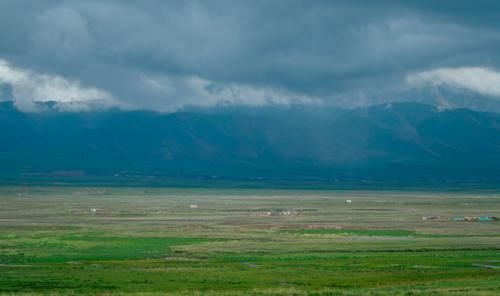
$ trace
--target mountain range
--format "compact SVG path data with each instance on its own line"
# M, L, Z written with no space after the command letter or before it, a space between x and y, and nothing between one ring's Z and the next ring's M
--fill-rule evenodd
M339 179L400 181L417 180L435 181L466 180L496 182L500 176L500 114L474 111L467 109L440 109L434 106L418 103L392 103L354 109L345 109L323 106L220 107L191 109L167 114L145 111L125 111L116 109L86 112L62 112L51 109L49 104L44 112L24 113L17 110L11 102L1 102L0 107L0 175L5 176L121 176L125 175L203 177L270 179L298 179L317 178L327 180Z

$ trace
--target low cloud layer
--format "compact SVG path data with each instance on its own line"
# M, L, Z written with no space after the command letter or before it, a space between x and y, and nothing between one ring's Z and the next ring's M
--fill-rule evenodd
M442 68L413 74L408 76L407 81L410 85L423 87L428 86L445 86L458 89L462 89L484 95L494 97L500 99L500 73L487 68L475 67L463 67L461 68Z
M294 94L287 91L261 87L259 88L231 83L220 85L195 76L185 77L181 76L177 77L162 75L155 76L143 76L136 82L142 85L144 94L149 94L149 97L163 97L153 109L161 111L174 111L189 106L240 105L259 106L281 104L302 104L321 103L321 101L307 96ZM99 107L118 107L126 109L139 109L144 108L139 100L136 105L115 99L110 93L94 87L84 87L77 81L65 79L61 76L42 74L14 67L4 60L0 60L0 84L10 88L10 94L2 94L3 98L8 96L20 110L32 112L41 111L39 103L48 102L56 103L58 108L69 111L79 111ZM150 108L155 105L154 101L150 103Z
M59 104L61 108L75 108L78 110L85 109L92 106L111 106L120 104L110 94L102 90L91 87L82 87L78 82L69 80L59 76L40 74L25 70L13 67L3 60L0 60L0 85L5 84L9 86L11 91L11 98L19 109L25 111L37 111L37 102L55 102Z
M143 92L151 94L151 97L158 97L163 98L157 103L159 109L165 111L174 111L187 106L198 106L231 105L261 106L266 105L310 104L318 104L322 102L318 99L303 95L295 94L284 90L262 87L243 85L235 83L219 84L194 76L185 77L159 76L154 77L142 77L140 81L146 89ZM140 106L133 106L140 109Z
M409 87L425 88L433 85L425 82L437 78L444 87L459 87L485 95L494 95L498 91L483 85L500 67L500 2L487 0L476 3L472 1L390 1L323 0L309 1L296 0L256 1L189 1L151 0L136 2L112 0L92 1L74 0L20 1L0 1L0 58L4 61L2 67L23 73L31 78L15 83L4 76L3 83L12 85L14 99L19 106L29 109L33 101L56 99L64 103L103 101L129 108L171 111L190 105L241 104L252 105L303 103L335 104L349 107L400 99L413 100L407 93ZM0 86L2 99L9 95Z

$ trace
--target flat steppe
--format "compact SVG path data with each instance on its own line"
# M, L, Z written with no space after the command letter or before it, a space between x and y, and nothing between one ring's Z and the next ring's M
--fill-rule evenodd
M346 191L218 189L116 188L7 186L0 188L0 295L70 295L74 294L131 295L446 295L500 295L500 222L453 221L460 217L500 216L500 193L493 191Z

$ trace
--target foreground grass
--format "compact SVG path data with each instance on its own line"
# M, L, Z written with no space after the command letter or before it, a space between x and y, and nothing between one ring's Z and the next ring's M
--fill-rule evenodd
M500 295L500 228L498 223L454 223L448 217L460 214L478 214L499 215L500 201L496 195L458 194L358 192L190 191L116 189L28 188L3 188L0 194L0 295L339 295ZM278 213L284 209L298 209L300 216L259 215L270 211ZM444 217L438 221L421 221L421 215L439 215ZM198 204L198 209L190 209L189 204ZM345 199L353 199L353 205L346 204Z

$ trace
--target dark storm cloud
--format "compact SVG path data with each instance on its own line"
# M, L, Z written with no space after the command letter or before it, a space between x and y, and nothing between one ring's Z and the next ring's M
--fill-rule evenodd
M4 60L4 83L13 84L14 94L33 95L39 99L45 95L59 98L71 94L75 101L87 99L91 101L105 98L133 108L148 108L171 110L187 105L210 105L222 102L249 104L286 103L292 102L363 103L374 102L405 90L407 82L425 84L425 77L437 77L424 74L437 69L448 69L437 73L445 84L452 80L449 75L469 73L467 69L489 68L490 73L500 66L498 54L500 47L500 4L496 1L182 1L6 1L0 1L0 58ZM50 86L32 84L32 79ZM420 72L425 73L417 79L410 79ZM16 80L21 72L24 78ZM452 72L459 66L460 72Z

